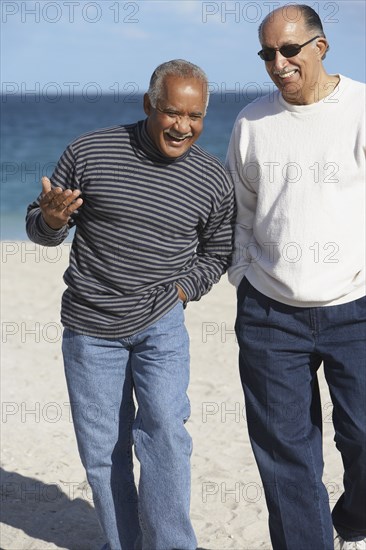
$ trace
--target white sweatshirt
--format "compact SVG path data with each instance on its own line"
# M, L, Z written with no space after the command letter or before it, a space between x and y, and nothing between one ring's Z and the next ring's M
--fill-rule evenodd
M234 179L237 203L237 215L235 235L235 252L232 266L229 270L229 279L237 288L244 275L257 290L275 300L289 305L301 307L331 306L355 300L365 295L365 85L340 75L340 82L333 92L321 101L306 106L294 106L285 101L278 90L250 104L239 113L232 134L227 157L227 165Z

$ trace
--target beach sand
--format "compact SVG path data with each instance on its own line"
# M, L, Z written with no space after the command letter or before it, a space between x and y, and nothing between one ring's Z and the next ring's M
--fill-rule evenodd
M61 354L60 298L64 289L62 275L68 263L69 243L53 249L40 247L29 242L2 242L2 350L1 373L2 408L1 429L2 458L1 475L2 501L1 550L56 549L99 550L104 542L95 514L89 488L78 455L69 408ZM200 547L211 550L235 549L240 550L270 549L264 493L249 443L237 363L238 352L234 334L235 291L224 276L218 285L199 302L190 304L186 310L186 320L191 340L191 380L189 393L192 411L187 427L193 438L191 514ZM334 446L330 399L322 372L320 376L324 422L325 481L332 506L342 492L342 469L340 457Z

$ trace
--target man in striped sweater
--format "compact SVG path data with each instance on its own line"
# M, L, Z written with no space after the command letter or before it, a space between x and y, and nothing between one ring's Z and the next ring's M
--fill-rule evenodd
M105 549L194 550L197 544L189 516L191 439L184 425L190 414L187 392L189 377L189 341L184 322L184 307L188 301L200 299L225 272L231 255L234 202L232 185L219 161L194 144L201 133L209 96L207 77L199 67L180 59L161 64L152 75L148 92L144 97L145 121L105 129L85 134L66 148L50 180L43 178L41 196L27 208L27 231L30 239L42 245L57 246L65 239L71 226L76 226L70 257L70 264L63 278L67 286L62 299L61 319L64 326L63 349L65 370L79 451L93 492L95 507L107 541ZM133 474L132 443L141 466L138 494ZM138 408L135 415L133 389Z

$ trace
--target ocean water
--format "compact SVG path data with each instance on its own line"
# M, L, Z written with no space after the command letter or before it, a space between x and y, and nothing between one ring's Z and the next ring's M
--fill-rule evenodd
M1 97L1 178L0 196L1 200L1 240L27 239L24 226L27 205L37 197L41 189L41 175L51 176L54 167L65 148L73 139L86 132L118 124L130 123L145 118L142 106L142 96L122 96L104 95L94 101L82 96L62 97L20 96ZM240 110L253 99L232 94L222 95L212 94L204 125L204 130L197 143L224 162L233 123Z

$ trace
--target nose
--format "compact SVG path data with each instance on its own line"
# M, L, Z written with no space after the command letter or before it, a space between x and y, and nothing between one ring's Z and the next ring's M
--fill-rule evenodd
M278 49L275 53L275 58L272 63L273 63L272 68L277 71L279 71L283 69L286 66L287 62L287 58L282 55Z
M191 129L190 126L190 117L186 115L180 115L175 122L174 126L177 131L182 134L189 133Z

